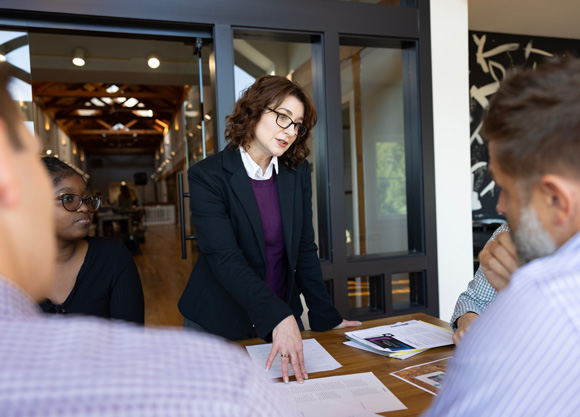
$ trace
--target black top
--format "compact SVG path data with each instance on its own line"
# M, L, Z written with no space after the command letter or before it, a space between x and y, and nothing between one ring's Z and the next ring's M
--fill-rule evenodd
M239 152L230 147L199 162L188 170L190 194L196 197L190 199L192 218L197 234L200 253L178 306L183 315L209 332L234 340L243 339L256 334L265 340L269 340L273 329L285 318L293 314L302 330L300 317L303 311L300 293L305 295L310 326L315 331L329 330L342 322L342 317L334 306L324 283L312 223L312 195L310 166L307 161L290 170L281 162L276 179L287 268L285 280L287 289L285 299L280 299L266 284L267 259L263 225L257 201Z
M130 253L123 243L113 238L99 237L87 237L89 247L75 284L67 299L60 305L55 305L48 299L39 304L43 311L49 313L82 314L108 318L119 319L144 324L144 298L139 273Z

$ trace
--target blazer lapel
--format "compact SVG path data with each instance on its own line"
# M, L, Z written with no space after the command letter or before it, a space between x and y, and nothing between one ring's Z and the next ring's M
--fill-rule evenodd
M266 263L265 244L263 228L259 210L250 180L244 167L239 153L234 149L228 147L223 151L224 159L224 169L232 173L232 175L229 180L231 186L234 193L240 202L247 216L258 241L260 245L260 250L265 263Z
M279 201L285 244L288 260L291 266L291 257L292 243L294 208L295 203L294 199L295 189L295 180L296 172L290 170L285 167L282 159L279 159L279 171L277 177L277 185Z

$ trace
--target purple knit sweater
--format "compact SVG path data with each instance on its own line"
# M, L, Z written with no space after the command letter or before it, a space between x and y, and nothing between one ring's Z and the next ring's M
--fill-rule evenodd
M269 288L277 294L280 299L285 300L286 292L286 282L287 264L284 256L285 252L284 238L277 189L276 176L274 175L268 180L256 180L250 179L260 212L264 234L266 255L266 264L267 268L266 277L266 283Z

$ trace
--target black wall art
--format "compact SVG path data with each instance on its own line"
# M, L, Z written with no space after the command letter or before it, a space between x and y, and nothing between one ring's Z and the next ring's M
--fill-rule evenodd
M569 55L576 56L580 55L580 40L554 38L496 33L469 31L469 38L470 128L472 187L472 213L474 221L482 221L501 218L495 210L499 193L499 189L487 174L488 157L487 148L480 134L482 113L491 97L497 90L499 84L508 69L517 66L534 67L539 63L552 56L559 55Z

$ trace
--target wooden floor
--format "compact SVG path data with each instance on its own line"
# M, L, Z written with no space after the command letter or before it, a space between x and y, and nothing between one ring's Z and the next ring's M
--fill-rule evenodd
M150 326L183 326L183 316L178 312L177 303L184 289L194 264L197 252L191 253L191 242L187 242L188 248L188 260L182 260L178 225L165 225L161 226L148 226L145 233L145 242L140 244L141 254L134 256L141 278L145 300L145 325Z
M177 303L186 285L197 255L197 245L192 253L192 241L187 242L187 260L181 260L181 248L178 225L167 225L163 226L148 226L145 232L145 242L139 245L143 254L133 255L141 277L145 300L145 325L150 326L183 326L183 316L178 312ZM409 293L408 279L402 289L394 291L393 302L402 301L408 301ZM368 290L361 292L362 288L349 288L349 298L355 298L364 292L368 296ZM303 321L308 320L304 314ZM404 300L398 300L401 296Z

